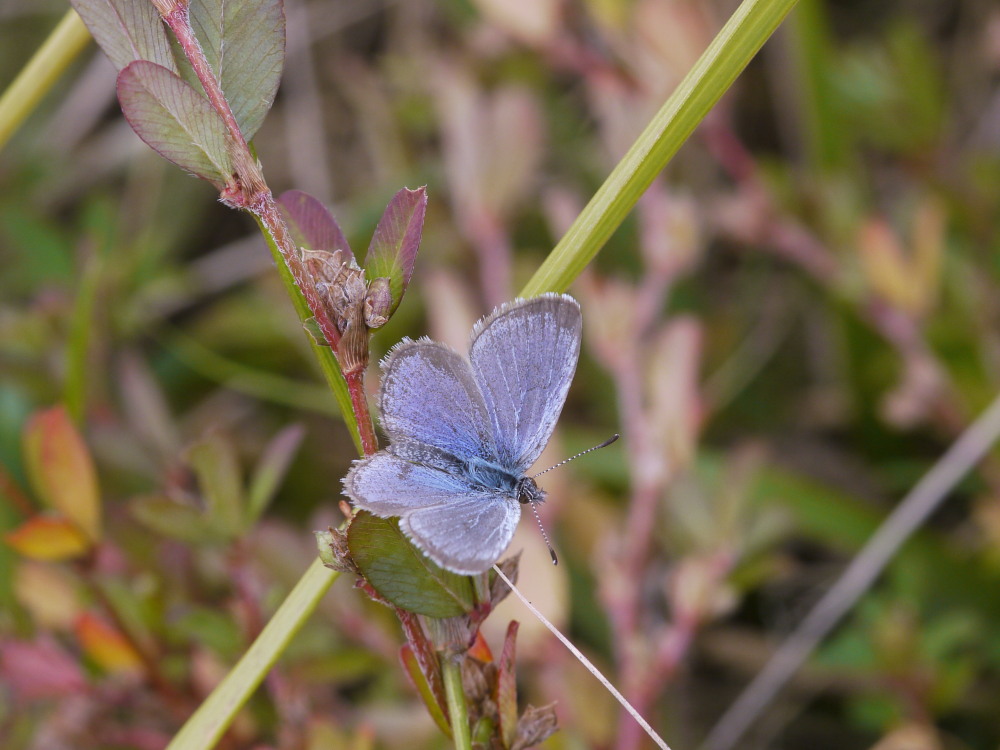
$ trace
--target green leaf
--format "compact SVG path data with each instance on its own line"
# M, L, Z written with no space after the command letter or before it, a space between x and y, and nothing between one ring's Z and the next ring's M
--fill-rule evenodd
M271 501L287 471L304 435L304 428L300 425L291 425L280 432L267 446L249 486L247 512L248 522L255 521Z
M173 72L178 72L166 31L159 14L150 0L69 0L72 6L80 16L98 44L117 69L121 70L135 60L147 60L164 67Z
M201 0L190 3L191 26L203 49L207 60L217 78L244 137L249 141L258 130L273 102L281 76L285 49L285 18L281 0Z
M227 132L224 122L205 97L171 71L157 64L139 60L131 63L122 70L118 77L118 97L127 120L140 138L165 158L186 170L210 182L221 190L233 172L232 164L227 147Z
M388 205L378 224L367 253L365 263L365 273L368 281L384 277L390 279L392 302L389 315L397 308L412 275L423 226L427 203L426 189L411 190L404 188L395 195Z
M209 520L201 510L191 506L178 503L166 497L152 495L135 498L130 504L130 512L135 519L154 532L166 537L197 545L221 541L222 537L213 527Z
M355 515L348 529L348 544L352 557L366 579L385 599L402 609L436 618L455 617L469 612L474 606L473 586L470 578L443 570L425 556L406 539L395 519L384 519L362 511Z
M216 527L230 535L237 535L242 531L244 520L243 516L244 500L241 473L234 446L219 433L211 433L193 445L187 450L187 458L198 479L200 488L206 504L208 517Z

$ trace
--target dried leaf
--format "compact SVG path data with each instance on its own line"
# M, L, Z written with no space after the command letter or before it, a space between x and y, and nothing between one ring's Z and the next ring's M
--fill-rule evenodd
M81 557L89 551L91 542L75 523L65 518L57 517L36 516L12 531L4 535L4 540L19 553L29 559L40 561L63 561Z
M509 595L511 590L507 585L492 569L489 573L490 577L490 603L493 608ZM498 563L499 568L510 581L516 585L518 580L521 552L519 551L514 555Z
M392 299L390 314L397 308L412 275L423 226L427 203L426 188L411 190L404 188L393 197L379 222L366 255L365 266L366 277L370 280L385 277L390 280Z
M516 678L515 669L515 645L518 626L518 621L511 621L508 626L503 647L498 665L498 672L496 688L496 701L498 713L501 740L505 748L511 748L517 734L518 724Z
M345 256L343 260L353 259L353 254L346 238L334 217L319 200L300 190L290 190L281 194L277 200L279 207L291 233L296 246L312 250L333 252L340 249Z
M24 451L27 468L34 490L42 501L76 524L83 533L92 540L99 539L101 510L96 475L89 451L64 408L54 407L37 413L29 421L24 432Z
M328 527L327 530L314 532L321 561L328 568L342 572L360 575L360 571L352 560L348 546L346 532Z
M126 118L139 137L165 158L187 171L208 181L222 191L234 170L227 147L228 133L220 116L205 97L170 70L154 63L139 60L131 63L119 73L117 88L119 100Z
M509 750L526 750L539 744L558 730L558 724L553 703L539 708L528 706L524 712L518 724L517 735Z
M134 673L142 670L142 660L134 648L119 631L94 615L85 612L77 620L75 626L76 637L87 656L107 672L116 673Z
M191 26L203 49L207 60L217 78L244 137L249 140L256 134L273 102L280 80L285 50L285 19L282 0L245 0L241 2L222 0L201 0L190 5Z
M114 65L119 71L134 60L147 60L162 66L173 72L178 72L165 28L155 7L149 0L70 0L71 5L77 12L99 45Z

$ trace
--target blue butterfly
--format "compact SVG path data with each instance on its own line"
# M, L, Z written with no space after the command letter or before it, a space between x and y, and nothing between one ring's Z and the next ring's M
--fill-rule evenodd
M582 322L579 303L567 295L547 294L503 305L473 327L468 359L441 343L426 339L401 341L384 359L379 405L382 427L390 440L387 448L355 462L344 480L345 493L357 507L382 517L398 517L401 530L437 565L459 574L477 574L487 570L510 544L523 504L544 502L545 493L526 473L546 446L561 411L578 362Z

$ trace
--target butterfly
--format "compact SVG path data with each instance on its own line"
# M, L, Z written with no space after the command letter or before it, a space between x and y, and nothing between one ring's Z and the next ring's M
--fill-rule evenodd
M344 481L344 492L356 507L385 518L398 517L401 531L440 567L462 575L485 572L510 545L523 505L543 503L546 494L526 472L541 454L554 429L577 366L581 342L582 315L578 302L568 295L546 294L530 299L518 299L502 306L473 326L468 359L446 345L424 338L399 342L383 360L379 407L382 428L390 440L386 448L354 462Z

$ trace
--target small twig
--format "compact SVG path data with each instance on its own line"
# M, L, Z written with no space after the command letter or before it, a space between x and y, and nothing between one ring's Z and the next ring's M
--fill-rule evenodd
M956 484L987 452L1000 436L1000 396L998 396L900 503L879 528L833 586L809 613L788 639L778 648L764 668L744 690L711 731L704 744L705 750L728 750L736 745L745 732L814 649L880 575L900 547L939 505Z

